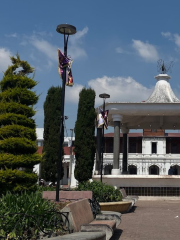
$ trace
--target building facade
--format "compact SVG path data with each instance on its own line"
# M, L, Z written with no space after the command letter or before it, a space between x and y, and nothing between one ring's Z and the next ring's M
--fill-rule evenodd
M126 174L133 175L180 175L180 133L167 133L163 130L149 129L144 129L142 133L129 133L128 138L128 173ZM73 151L75 138L70 137L66 137L64 140L64 160L63 158L64 176L61 181L61 185L68 185L73 187L77 185L77 182L74 176L75 162L75 156ZM107 133L104 137L105 143L104 147L103 162L103 175L111 175L113 166L113 147L114 133ZM43 128L36 128L37 137L37 141L38 153L42 155L43 143ZM120 137L120 150L119 154L120 164L120 170L122 173L123 149L123 135L121 132ZM35 165L34 170L40 176L40 165ZM94 173L95 171L96 157L95 155Z
M180 133L167 133L163 130L149 129L144 129L142 133L129 133L128 138L128 174L145 175L167 175L171 173L171 175L180 175ZM106 175L110 174L113 167L113 142L114 138L112 133L107 133L109 134L105 134L105 142L103 164L103 174ZM123 134L120 134L120 152L119 156L120 162L120 172L122 172L123 146Z

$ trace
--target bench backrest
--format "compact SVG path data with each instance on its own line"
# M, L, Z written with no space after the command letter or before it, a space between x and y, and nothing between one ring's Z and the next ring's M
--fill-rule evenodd
M89 203L88 199L84 199L82 200L76 201L68 204L60 211L63 212L68 212L68 217L70 225L70 229L76 232L80 231L82 225L88 224L94 220L93 214Z
M68 201L75 201L86 198L88 199L92 199L92 191L59 191L59 199L61 202ZM56 191L43 191L43 197L44 199L55 200L56 198Z
M127 197L127 196L126 192L124 188L123 188L121 189L120 190L120 191L122 195L123 198Z

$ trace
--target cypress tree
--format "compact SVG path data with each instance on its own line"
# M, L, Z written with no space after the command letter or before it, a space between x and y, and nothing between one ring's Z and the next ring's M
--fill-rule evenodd
M41 170L41 175L46 181L50 181L54 183L57 181L57 164L59 160L60 130L61 105L61 100L62 88L60 87L51 87L48 91L46 99L44 103L44 137L43 156L43 160ZM61 180L63 176L63 169L61 164ZM63 138L64 140L64 135Z
M88 180L92 178L92 172L94 163L95 151L95 121L96 115L94 107L95 101L95 91L90 88L90 89L83 88L80 93L79 96L79 102L78 107L77 120L75 124L75 148L74 150L76 159L75 172L75 178L80 182Z
M33 166L41 161L41 157L37 154L36 139L36 126L35 122L32 118L35 114L33 107L38 102L38 96L31 90L38 84L33 78L35 76L29 77L29 74L33 73L34 69L29 65L27 61L22 61L17 53L16 57L11 57L12 64L6 71L0 84L0 193L4 193L6 191L15 191L19 192L25 190L36 190L37 174L33 173Z

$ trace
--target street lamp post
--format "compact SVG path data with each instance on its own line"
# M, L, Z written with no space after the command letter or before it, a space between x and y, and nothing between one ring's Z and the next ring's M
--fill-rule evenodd
M64 67L63 70L62 85L61 104L61 110L60 129L60 135L59 150L57 168L57 177L56 196L56 201L59 202L59 198L60 180L62 164L62 146L64 139L63 140L64 133L63 135L64 127L64 110L65 96L65 92L66 74L66 67ZM57 26L56 31L64 35L64 54L66 58L67 56L67 47L69 35L72 35L76 33L76 29L74 26L67 24L61 24Z
M102 175L103 165L103 161L104 147L104 123L102 126L102 137L101 152L101 165L100 169L101 179L101 183L102 181ZM106 98L110 98L110 95L105 93L101 94L98 96L101 98L103 98L103 112L105 112L105 102Z
M73 145L73 133L74 129L70 129L71 133L71 141L70 152L70 156L69 171L69 179L68 186L70 189L71 185L71 181L72 177L71 179L72 175L72 167L73 153L72 149Z

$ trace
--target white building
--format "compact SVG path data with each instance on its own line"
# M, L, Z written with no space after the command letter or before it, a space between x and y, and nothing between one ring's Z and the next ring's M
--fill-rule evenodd
M139 187L144 192L149 191L154 194L157 193L156 188L160 188L164 194L174 194L180 196L180 133L166 133L165 129L175 130L180 129L180 101L174 94L169 83L170 77L166 74L160 74L155 77L157 81L154 91L148 99L149 100L138 103L107 102L105 108L109 110L109 127L114 127L114 134L105 134L105 142L103 158L103 181L115 186L126 187L130 194L135 193L139 194ZM75 157L69 142L72 138L65 138L64 144L65 154L63 163L65 174L61 184L67 184L72 187L76 186L77 182L74 177ZM102 160L101 156L102 134L102 129L98 127L96 141L97 153L95 157L95 161L93 173L93 179L100 180L100 164ZM42 133L43 129L37 130L37 134L38 140L37 145L42 148ZM144 129L143 133L128 133L132 129ZM133 188L138 192L131 192Z

